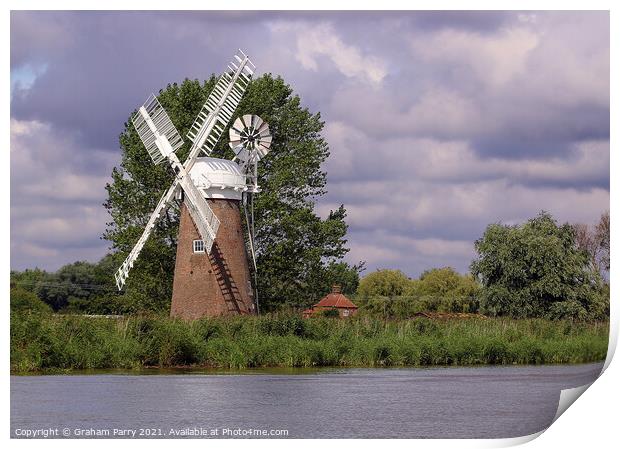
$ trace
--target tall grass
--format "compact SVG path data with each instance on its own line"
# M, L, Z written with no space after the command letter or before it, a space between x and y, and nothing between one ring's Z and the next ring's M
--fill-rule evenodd
M18 373L68 369L194 366L238 369L256 367L382 366L577 363L603 360L606 354L608 339L608 323L574 323L566 321L486 319L435 321L424 318L392 321L361 317L344 320L321 318L305 320L292 314L204 319L190 323L165 317L135 316L117 319L54 315L12 314L11 319L11 371Z

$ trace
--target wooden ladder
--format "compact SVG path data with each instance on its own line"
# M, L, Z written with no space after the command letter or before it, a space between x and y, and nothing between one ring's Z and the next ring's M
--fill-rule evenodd
M239 314L246 313L244 305L240 298L239 290L233 278L228 265L216 241L214 243L209 257L219 287L227 306L228 312L235 312Z

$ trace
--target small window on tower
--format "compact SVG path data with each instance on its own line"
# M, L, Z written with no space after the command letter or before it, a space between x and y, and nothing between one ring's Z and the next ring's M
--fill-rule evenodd
M204 241L202 240L194 240L193 243L193 252L196 253L203 253L205 252L205 248Z

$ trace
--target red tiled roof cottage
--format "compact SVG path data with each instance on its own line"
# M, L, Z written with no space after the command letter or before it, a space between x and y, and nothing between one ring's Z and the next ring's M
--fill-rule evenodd
M342 318L354 315L357 311L358 307L349 299L341 293L341 287L335 284L332 288L332 292L323 298L309 309L303 310L303 316L307 318L317 312L324 310L334 309L338 311L341 318Z

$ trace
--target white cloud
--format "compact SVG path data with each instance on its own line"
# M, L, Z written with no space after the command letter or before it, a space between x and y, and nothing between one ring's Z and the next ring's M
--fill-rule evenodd
M610 72L609 19L608 12L599 11L586 14L547 14L538 26L543 37L535 51L532 51L528 61L527 71L521 78L519 86L515 86L516 92L527 90L533 98L561 107L591 105L609 107L610 97Z
M365 80L378 85L387 74L386 64L379 58L373 55L365 54L356 46L345 43L337 33L332 25L327 23L311 24L296 22L276 22L271 25L271 32L279 34L281 39L286 35L293 34L296 44L296 51L295 56L304 68L315 72L320 70L320 57L327 57L342 74L350 78L355 78Z
M365 260L370 271L379 268L397 268L402 270L411 277L416 277L423 271L431 267L450 266L464 273L468 271L468 266L474 256L473 242L467 241L433 238L417 238L390 233L379 229L376 230L354 231L350 233L351 250L346 259L353 264L361 260Z
M367 260L371 269L378 266L401 268L411 276L433 266L451 265L462 271L468 268L474 241L490 222L519 223L546 208L560 221L594 222L609 205L609 146L606 123L609 100L609 25L607 12L509 14L480 28L475 20L466 29L449 19L422 23L411 18L416 13L363 15L289 14L284 17L258 13L243 16L239 38L261 71L282 75L311 112L321 112L331 155L325 165L329 177L328 194L317 206L322 216L343 202L348 210L350 261ZM29 116L23 107L12 110L21 117L47 117L48 122L31 120L11 121L11 255L22 267L45 263L49 269L74 260L99 257L106 249L98 237L109 219L101 204L105 197L103 187L121 152L81 148L72 135L59 135L52 116L61 105L73 112L59 125L84 129L79 120L91 103L57 103L75 96L73 80L83 78L84 55L109 46L109 38L96 31L114 22L118 39L135 42L135 30L152 28L153 15L111 16L97 20L97 28L80 28L42 14L27 13L12 24L16 54L15 68L34 61L49 61L50 70L41 76L58 88L53 96L30 96ZM158 15L158 27L182 30L173 40L158 40L170 60L169 70L135 74L155 63L150 54L128 50L117 55L100 52L92 68L135 55L129 78L121 72L109 74L97 92L107 105L118 94L119 78L136 79L156 87L185 76L204 76L205 62L196 62L195 54L203 54L208 66L217 67L232 25L217 18L175 15L172 23L166 14ZM102 132L116 136L126 112L116 116L110 113ZM64 41L45 30L46 23L64 36ZM206 25L211 31L204 39L199 36ZM73 51L59 51L57 42Z
M375 138L361 129L340 121L334 121L327 124L325 134L332 150L326 168L332 181L359 178L390 181L401 180L406 183L410 180L453 183L476 182L487 180L505 180L510 183L538 185L570 185L588 187L609 175L609 140L582 141L568 146L566 152L556 156L513 159L479 155L466 140L445 140L411 137Z
M516 76L524 72L528 56L532 50L538 46L540 41L539 36L529 28L521 27L507 28L496 34L485 34L461 30L445 29L431 34L423 39L418 37L412 38L411 42L416 56L428 62L450 64L466 70L473 70L481 81L494 87L498 87L505 84Z
M508 222L519 222L535 216L540 210L550 211L559 221L584 222L593 223L609 205L609 192L601 188L583 189L518 185L502 180L463 183L459 184L447 183L430 184L413 178L409 181L350 181L330 184L330 198L337 198L334 202L325 201L321 207L333 209L338 206L340 200L345 199L348 215L348 223L355 229L382 229L417 235L430 232L438 235L442 232L455 236L471 232L472 228L482 229L487 224L497 221Z
M418 97L403 101L403 95L411 95L394 90L381 91L373 89L364 89L357 86L348 86L338 90L332 98L331 108L336 119L354 125L370 135L391 137L398 136L414 136L421 137L428 136L441 137L468 136L488 129L491 123L483 119L482 111L473 99L451 88L435 84L427 87Z
M101 200L105 194L104 186L109 179L109 171L118 158L115 153L85 148L79 148L71 136L60 135L54 131L50 124L37 121L23 121L11 119L10 127L11 139L11 173L13 181L20 181L12 183L17 192L26 196L58 200ZM86 160L101 166L101 175L85 172L82 166Z
M351 250L347 255L347 259L354 264L360 261L364 261L374 268L394 267L394 261L399 259L402 255L399 251L382 246L380 240L366 239L360 239L355 237L352 233L349 237Z
M488 224L498 222L509 224L521 223L535 216L542 210L550 212L560 223L571 222L594 223L609 206L609 191L599 188L579 190L573 188L533 187L511 184L502 180L457 184L447 183L431 184L413 179L409 182L367 181L331 183L329 199L320 203L319 211L335 209L343 200L347 208L349 229L348 238L351 250L346 259L353 263L364 259L371 270L378 268L400 268L410 275L416 276L426 269L438 266L450 266L464 273L474 256L473 244L483 233Z
M94 260L104 255L108 243L97 240L110 218L102 205L106 195L104 187L109 178L109 171L118 158L112 153L80 147L71 136L59 135L50 124L37 121L23 121L11 119L11 263L13 268L20 268L38 266L54 269L78 259L90 258ZM90 162L95 163L96 171L83 169Z
M55 200L101 200L105 194L104 186L110 180L110 176L100 176L84 174L67 173L61 176L54 176L49 178L49 184L45 183L34 183L23 186L23 190L24 194Z

